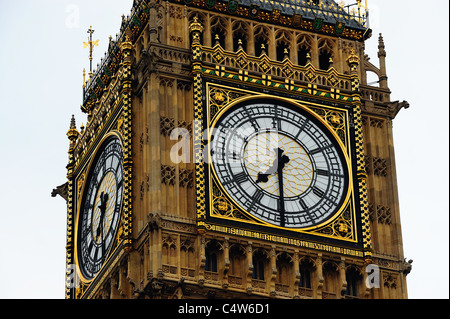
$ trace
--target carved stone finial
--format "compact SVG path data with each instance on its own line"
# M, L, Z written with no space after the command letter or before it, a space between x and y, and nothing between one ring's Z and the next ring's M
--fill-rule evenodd
M196 32L201 33L203 32L204 28L200 22L199 23L198 18L196 15L193 20L195 20L190 24L189 29L191 33L192 33Z
M379 51L378 52L378 57L386 57L386 54L384 40L382 35L380 32L379 37L379 43L378 47Z
M346 60L349 66L351 71L357 71L357 68L360 62L360 60L358 56L355 53L354 49L353 48L350 55Z
M67 135L70 141L71 145L76 143L77 138L78 140L79 132L77 131L76 124L76 123L74 115L73 114L71 119L70 126L70 127L67 133Z

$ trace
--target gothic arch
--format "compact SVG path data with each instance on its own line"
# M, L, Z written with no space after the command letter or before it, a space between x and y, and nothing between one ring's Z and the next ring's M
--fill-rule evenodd
M330 39L320 39L318 42L319 67L319 68L323 70L328 70L331 65L332 61L333 57L334 59L336 45L335 41L334 41Z
M230 275L237 276L237 277L241 277L245 276L243 271L245 262L246 255L246 251L244 247L242 245L238 244L232 244L230 247L229 251L230 267Z
M305 65L310 61L314 41L312 37L306 34L301 33L297 36L296 41L296 46L295 50L297 50L297 57L298 59L297 64L304 66Z
M280 61L284 60L285 56L287 55L289 58L292 49L291 45L293 37L293 33L286 30L278 30L275 34L276 48L277 60ZM287 54L286 54L286 50L287 50Z
M250 30L250 28L249 24L244 21L240 20L236 20L232 22L233 42L233 51L238 51L238 50L241 45L243 49L246 53L248 50L247 46L248 44L248 30ZM241 43L238 42L241 41Z
M229 22L226 18L219 16L211 16L210 21L211 34L211 38L213 42L213 46L219 43L221 47L225 49L225 45L226 41L228 26Z
M254 47L255 52L255 56L260 56L264 51L267 55L268 46L271 45L270 40L270 35L271 31L267 26L256 24L253 29L255 48ZM264 48L262 47L264 44Z

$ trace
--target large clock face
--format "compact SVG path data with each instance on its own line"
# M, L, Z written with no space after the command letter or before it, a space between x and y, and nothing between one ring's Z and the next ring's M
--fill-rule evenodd
M115 136L111 136L104 142L93 163L86 183L80 211L78 231L78 259L83 276L88 280L94 278L103 265L114 240L119 222L122 203L123 191L123 158L122 147L119 139Z
M298 106L270 100L260 100L238 105L229 109L215 122L211 142L211 158L214 174L230 198L243 210L264 223L282 227L299 229L317 226L335 216L342 205L348 193L348 163L339 142L324 123L310 113Z

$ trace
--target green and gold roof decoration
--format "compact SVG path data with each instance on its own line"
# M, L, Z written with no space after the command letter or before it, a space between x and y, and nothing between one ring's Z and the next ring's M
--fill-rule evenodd
M289 27L338 36L359 41L363 41L371 36L371 31L368 27L367 18L368 14L367 1L363 4L361 0L357 0L356 4L346 5L344 1L337 2L332 0L168 0L172 2L208 10L257 20L263 22L276 24Z
M274 0L169 0L169 2L185 5L192 7L254 20L330 35L359 41L363 41L371 36L371 31L367 26L366 16L368 11L367 2L363 5L361 0L357 0L355 7L351 9L342 1L338 3L332 0L288 0L282 1ZM120 43L128 41L135 42L148 22L150 10L150 0L134 0L131 12L127 17L123 16L120 32L114 39L110 37L108 50L95 71L89 79L83 86L83 102L81 106L82 112L89 113L96 101L101 97L103 92L108 86L118 71L123 56L120 47Z

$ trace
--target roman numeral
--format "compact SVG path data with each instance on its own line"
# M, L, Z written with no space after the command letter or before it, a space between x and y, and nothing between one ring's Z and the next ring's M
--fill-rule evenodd
M330 172L326 170L320 169L318 169L317 172L317 174L323 176L328 176L326 177L330 176Z
M279 131L281 131L281 120L277 117L272 119L272 124L273 128Z
M311 155L314 155L318 153L322 152L327 149L333 146L331 145L328 145L321 147L311 151L310 152Z
M304 211L308 210L308 207L302 198L301 200L300 198L299 203L303 210L306 210Z
M237 184L241 184L247 181L248 181L248 175L244 172L242 172L234 176L234 180Z
M229 151L227 156L229 160L241 160L241 155L235 152L231 152Z
M264 196L263 191L259 189L252 195L252 201L250 207L251 208L253 207L256 202L260 202Z
M324 197L325 193L324 191L315 186L311 189L313 189L313 193L317 196L321 198Z

